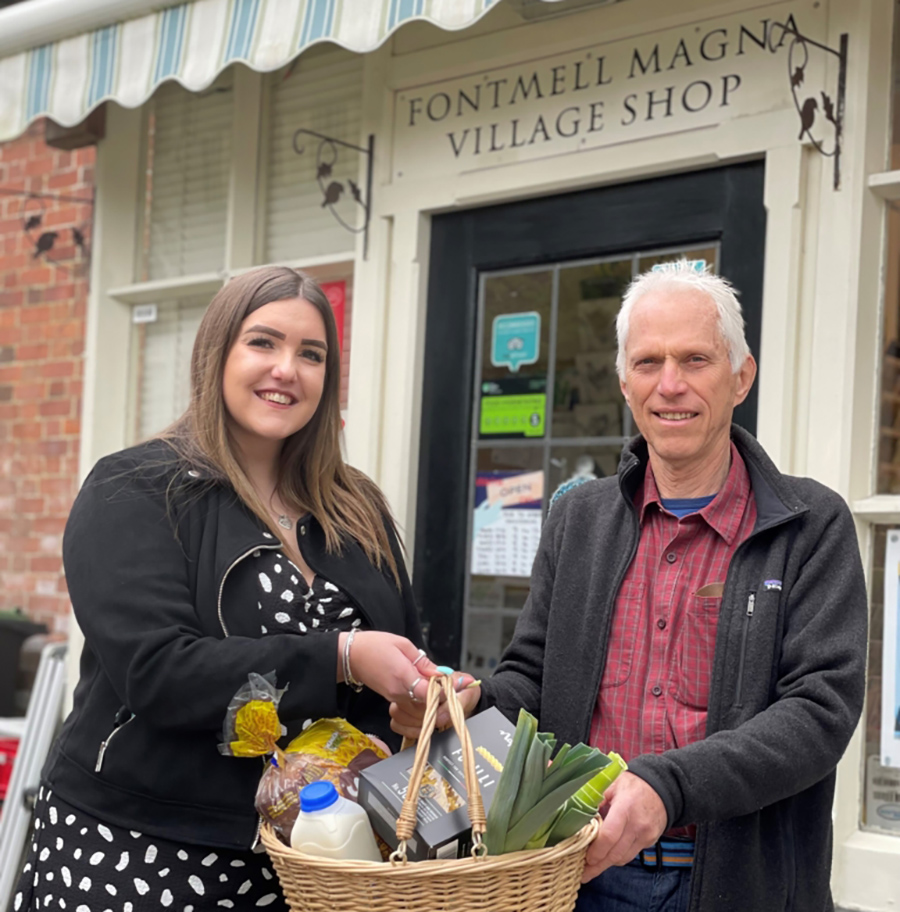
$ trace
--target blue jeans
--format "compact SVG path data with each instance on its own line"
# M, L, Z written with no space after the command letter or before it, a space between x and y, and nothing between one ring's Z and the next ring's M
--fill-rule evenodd
M690 896L691 868L663 868L659 871L649 870L633 862L628 865L610 868L580 888L574 912L687 912Z

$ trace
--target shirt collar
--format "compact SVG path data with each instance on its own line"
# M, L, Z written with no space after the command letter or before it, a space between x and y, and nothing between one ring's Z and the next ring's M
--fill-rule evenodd
M731 447L731 464L725 483L711 503L694 515L702 517L725 541L728 545L732 544L739 531L743 515L751 493L749 476L744 462L733 441ZM663 509L660 496L652 470L652 466L648 461L643 483L636 492L635 505L639 514L641 525L644 524L647 508L654 503L659 510Z

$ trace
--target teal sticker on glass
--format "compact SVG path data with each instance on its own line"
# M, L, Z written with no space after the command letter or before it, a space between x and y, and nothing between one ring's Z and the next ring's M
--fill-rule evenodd
M525 312L521 313L500 315L493 319L492 329L491 362L494 367L507 366L511 372L517 372L520 366L534 364L539 358L541 319L539 312Z

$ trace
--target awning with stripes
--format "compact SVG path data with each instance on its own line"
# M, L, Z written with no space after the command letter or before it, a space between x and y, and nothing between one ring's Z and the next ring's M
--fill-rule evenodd
M400 25L419 18L446 29L460 29L472 24L500 0L192 0L21 51L0 59L0 141L16 137L35 119L46 115L62 126L74 126L103 101L112 100L128 108L142 105L162 82L175 79L191 91L202 91L229 65L239 61L258 71L276 70L319 41L331 41L357 53L375 49Z

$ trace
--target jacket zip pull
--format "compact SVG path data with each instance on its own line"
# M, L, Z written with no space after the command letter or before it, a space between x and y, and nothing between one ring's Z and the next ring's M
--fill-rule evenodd
M756 596L755 592L751 592L748 597L747 607L744 620L737 680L735 692L735 707L742 707L742 694L747 645L750 623L755 610L755 602Z
M121 709L116 717L116 725L104 741L101 742L95 766L95 773L101 772L105 754L109 745L118 732L134 718L134 714L128 713L127 717L123 721L119 721L122 711Z

